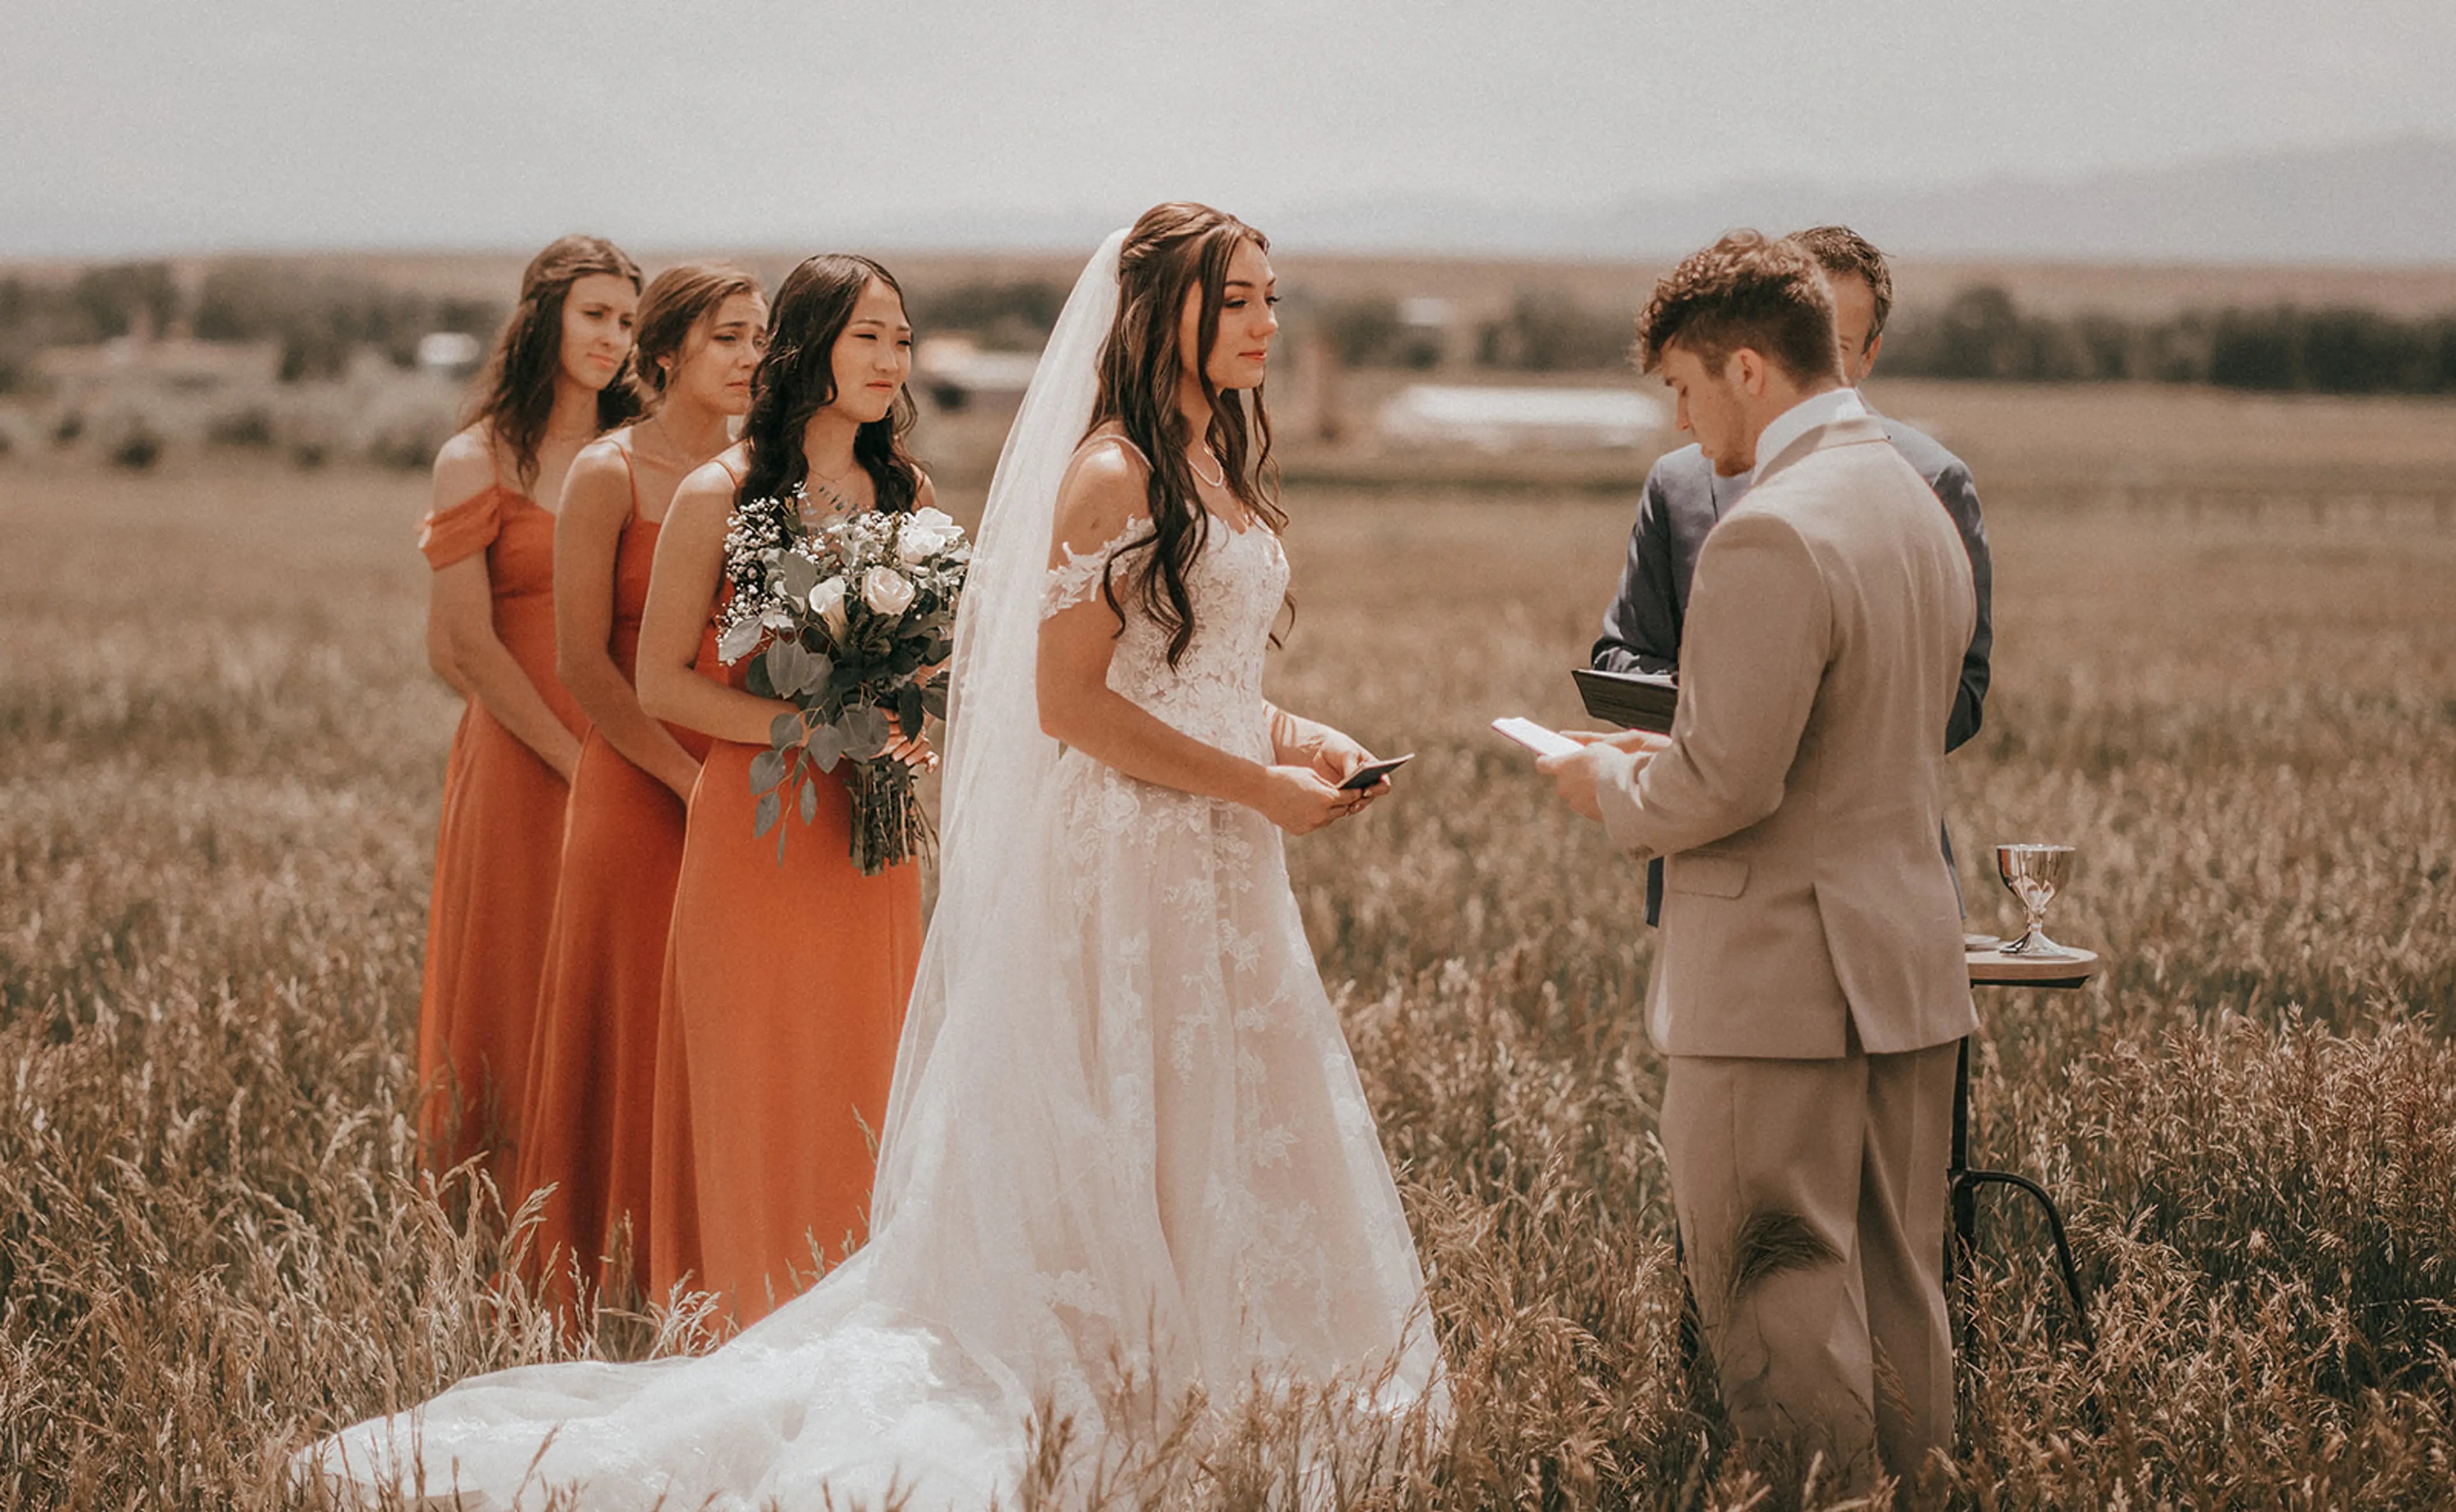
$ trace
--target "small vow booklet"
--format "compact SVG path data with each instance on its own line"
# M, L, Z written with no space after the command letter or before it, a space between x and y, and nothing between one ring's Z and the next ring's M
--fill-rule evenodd
M1547 727L1522 717L1508 716L1492 720L1490 727L1500 734L1541 757L1568 754L1581 748L1579 744Z
M1678 700L1677 683L1669 677L1648 674L1601 671L1586 667L1572 667L1571 672L1587 713L1624 727L1668 735L1671 728Z

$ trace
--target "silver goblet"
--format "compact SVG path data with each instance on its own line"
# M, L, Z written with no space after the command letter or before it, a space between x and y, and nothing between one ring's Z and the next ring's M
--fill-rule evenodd
M1999 879L2023 906L2027 928L2020 938L2001 947L2002 954L2039 958L2068 957L2076 953L2050 940L2043 929L2048 905L2069 878L2075 851L2073 846L2047 844L2002 844L1996 849Z

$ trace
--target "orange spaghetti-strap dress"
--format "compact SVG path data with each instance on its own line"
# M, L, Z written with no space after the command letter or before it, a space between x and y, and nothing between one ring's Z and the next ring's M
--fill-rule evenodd
M427 1160L439 1171L486 1152L489 1174L510 1197L522 1091L559 872L567 790L563 779L473 698L463 711L447 766L423 968L418 1053L421 1092L420 1127ZM497 484L424 520L420 548L438 570L483 551L492 586L494 631L554 713L578 736L587 722L556 677L552 589L554 515L529 499Z
M649 1157L650 1208L656 1216L645 1244L647 1297L654 1302L671 1298L677 1287L695 1291L706 1287L698 1217L698 1179L682 1016L673 976L674 934L684 921L678 874L661 980ZM711 616L694 666L704 675L727 681L717 649L717 631Z
M865 878L849 858L850 795L835 777L820 778L816 820L806 827L788 804L781 864L774 832L756 838L749 764L762 747L720 740L712 743L692 795L667 957L666 995L688 1117L659 1135L668 1169L686 1151L698 1219L697 1286L722 1293L736 1321L750 1323L807 1286L822 1254L830 1265L865 1238L874 1154L922 937L920 868L911 862ZM706 645L700 665L738 687L748 664L722 669ZM652 1263L651 1285L671 1285L679 1254L669 1251Z
M591 1288L604 1288L622 1230L633 1275L645 1274L656 1214L650 1176L659 1018L675 879L681 864L686 814L682 801L592 729L583 743L569 798L560 882L529 1063L516 1192L524 1196L550 1185L531 1252L552 1296L565 1300L572 1264ZM631 512L617 540L608 652L626 680L635 682L639 633L660 523L641 517L635 480ZM707 737L668 725L668 731L695 757L706 756Z

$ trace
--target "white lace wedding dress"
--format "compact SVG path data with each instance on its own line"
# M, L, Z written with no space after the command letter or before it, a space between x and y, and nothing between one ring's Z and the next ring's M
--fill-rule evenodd
M1108 1409L1121 1380L1201 1390L1215 1405L1300 1381L1391 1414L1436 1400L1438 1366L1415 1249L1347 1048L1302 931L1276 828L1253 810L1136 782L1029 730L1031 641L1042 613L1095 593L1099 568L1126 539L1047 570L1054 480L1084 424L1085 330L1114 306L1115 236L1079 287L1043 365L1072 352L1081 371L1043 375L1001 462L966 605L950 747L944 880L898 1062L868 1245L812 1289L708 1356L642 1364L564 1363L511 1370L464 1381L410 1412L363 1423L299 1453L297 1473L361 1501L382 1485L470 1508L542 1507L556 1491L589 1508L838 1508L908 1491L914 1510L1011 1502L1025 1467L1031 1423L1071 1419L1081 1444L1132 1430ZM1174 670L1159 628L1130 605L1110 684L1180 730L1259 761L1271 759L1260 672L1288 570L1275 535L1217 522L1190 583L1200 632Z

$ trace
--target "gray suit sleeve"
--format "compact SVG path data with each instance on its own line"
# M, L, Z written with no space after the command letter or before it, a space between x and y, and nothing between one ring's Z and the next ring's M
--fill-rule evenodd
M1590 651L1590 664L1599 670L1667 675L1677 671L1680 641L1679 612L1674 599L1672 547L1668 513L1660 468L1649 471L1629 540L1627 555L1617 594L1604 616L1601 635Z
M1965 654L1946 735L1946 750L1955 750L1972 739L1982 726L1984 701L1990 685L1992 646L1992 562L1975 488L1967 467L1956 461L1934 479L1933 488L1954 520L1968 552L1975 591L1975 615L1973 638Z

